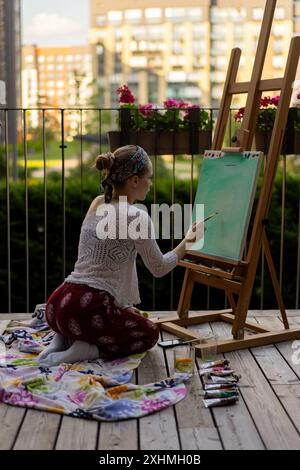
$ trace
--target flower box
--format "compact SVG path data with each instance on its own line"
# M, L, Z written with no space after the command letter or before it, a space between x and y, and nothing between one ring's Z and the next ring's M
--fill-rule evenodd
M277 108L281 97L277 96L275 97L265 97L261 99L256 128L253 145L253 150L261 151L267 154L270 146L271 138L276 115ZM291 107L289 110L287 123L284 136L281 150L281 154L285 155L292 154L300 154L300 131L299 127L300 121L300 117L299 108ZM238 112L235 115L235 119L238 123L242 121L244 114L244 108L240 108ZM300 94L298 94L296 99L300 99Z
M163 103L164 107L160 108L153 104L135 105L135 98L131 91L126 84L116 90L119 97L120 108L117 122L120 130L108 132L109 143L111 151L115 151L118 147L129 144L139 145L145 149L149 155L180 154L199 154L211 148L212 134L212 127L213 121L208 112L196 104L190 104L183 100L177 100L170 98Z
M201 154L207 149L211 149L212 133L210 130L196 131L193 133L187 130L179 130L177 131L147 131L129 132L125 134L120 131L114 131L108 132L109 143L111 152L123 145L132 144L142 146L149 155L182 154Z
M289 138L285 138L282 145L281 154L285 155L292 154L300 154L300 130L295 129ZM254 149L258 151L262 151L263 153L267 154L269 149L270 143L271 141L272 131L256 131L254 138Z

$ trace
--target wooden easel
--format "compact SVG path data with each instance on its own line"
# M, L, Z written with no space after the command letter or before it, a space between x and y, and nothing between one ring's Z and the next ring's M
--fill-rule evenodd
M277 111L267 158L263 185L261 191L246 259L241 261L230 261L194 252L187 252L189 259L178 263L186 269L178 309L178 316L157 321L161 328L185 339L196 339L200 336L184 327L189 325L214 321L224 321L232 324L232 339L218 341L218 353L300 338L300 328L290 329L276 274L266 233L266 224L276 172L287 120L293 82L295 79L300 51L300 37L294 37L291 42L284 77L276 79L261 80L262 72L276 4L276 0L267 0L252 75L250 82L236 82L241 50L237 48L233 49L231 55L212 146L213 151L221 149L225 152L240 152L251 149L260 103L262 92L281 90L280 101ZM246 320L260 254L263 247L285 329L281 331L273 331ZM188 315L193 288L196 282L224 290L226 293L231 309L206 312ZM233 94L248 93L242 126L237 132L235 146L230 148L222 148L228 118ZM196 353L201 356L201 346L196 344ZM245 328L255 333L245 337Z

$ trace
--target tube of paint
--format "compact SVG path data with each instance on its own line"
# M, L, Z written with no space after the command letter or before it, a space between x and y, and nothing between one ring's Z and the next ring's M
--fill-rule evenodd
M238 402L238 396L234 396L236 397L220 398L216 398L204 399L203 402L205 407L207 408L221 406L227 406L236 403L237 400Z
M209 390L205 391L204 398L204 399L215 398L223 398L236 397L238 396L238 392L236 388L232 389L222 390Z

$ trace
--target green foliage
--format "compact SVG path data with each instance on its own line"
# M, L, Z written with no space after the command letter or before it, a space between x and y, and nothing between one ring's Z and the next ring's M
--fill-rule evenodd
M53 174L47 180L47 198L45 203L44 196L44 188L42 182L32 179L28 181L28 251L29 271L29 307L31 312L36 303L40 303L47 299L53 291L73 269L76 260L81 224L91 201L99 192L99 180L91 168L86 171L82 180L75 174L66 179L65 192L65 218L66 244L63 248L63 191L60 174ZM9 218L10 238L12 311L21 312L26 310L26 235L25 182L21 180L10 186L10 207ZM283 275L283 297L287 308L295 308L298 235L299 179L288 175L286 183L286 198ZM177 307L184 272L183 268L177 267L171 274L155 280L155 304L153 304L153 278L138 256L137 261L142 308L150 311L154 305L156 310L169 310L171 298L171 277L174 281L173 294L173 309ZM3 178L0 185L0 312L8 312L8 247L6 186ZM277 175L269 217L270 223L267 232L277 272L279 272L280 254L281 194L281 176ZM157 173L155 199L157 203L171 203L172 187L172 176L159 158L156 167ZM184 205L190 202L190 181L175 179L174 201ZM264 278L264 308L276 308L276 301L269 275L266 266ZM203 309L207 308L207 287L198 285L194 289L192 308ZM261 282L261 271L259 263L251 304L252 308L260 308ZM210 308L224 308L224 292L210 288ZM164 253L171 249L171 241L162 239L157 241ZM149 210L154 196L153 191L148 196L145 202ZM45 249L45 206L46 204L47 244ZM45 294L45 281L44 272L47 267L47 288ZM65 249L66 270L63 274L63 259ZM193 186L193 195L196 189L196 180ZM45 252L47 256L47 266L45 264Z

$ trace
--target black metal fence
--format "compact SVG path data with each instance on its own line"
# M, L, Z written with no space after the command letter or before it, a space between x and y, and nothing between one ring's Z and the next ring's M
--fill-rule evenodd
M107 132L118 129L120 121L120 109L70 108L60 109L51 108L37 109L0 109L0 213L1 217L0 228L0 312L32 311L35 304L46 301L55 286L48 282L54 271L61 283L76 260L76 252L69 250L68 238L71 234L73 242L79 238L80 225L88 205L87 197L91 192L91 166L93 158L109 148ZM299 308L300 262L300 215L298 167L298 157L282 155L278 171L280 190L274 202L276 213L280 218L276 231L278 242L274 247L276 251L278 274L281 289L289 295L288 308ZM172 154L167 157L159 155L152 155L154 176L151 203L163 203L159 199L160 179L169 178L169 188L168 203L173 204L178 198L178 187L187 189L185 203L192 204L198 177L198 170L203 156L195 153L183 156ZM146 307L156 310L162 305L160 297L164 295L164 309L174 310L177 306L179 281L174 282L174 271L169 276L168 287L162 294L158 287L161 280L152 279L152 303ZM264 309L266 294L266 272L264 258L262 254L256 287L259 304L253 307ZM76 226L77 233L68 233L68 216L72 205L67 195L72 181L76 181ZM49 235L53 218L57 221L57 235L60 241L59 256L54 251L49 239ZM49 204L49 185L52 180L58 182L59 194L55 203L55 215ZM209 308L214 305L214 289L206 288L202 293L202 307ZM289 223L291 210L297 228L292 253L289 252L290 228ZM233 112L228 124L226 139L228 145L235 131ZM18 245L14 236L20 225L21 218L24 238ZM289 197L289 175L292 171L296 182L293 186L293 197ZM16 133L10 132L10 113L15 115ZM210 120L215 122L218 109L207 109ZM36 292L32 291L33 278L39 280L42 287ZM294 282L287 285L285 274L293 271ZM33 256L35 237L40 239L39 252ZM170 240L164 249L172 249L175 244L173 235ZM43 189L32 197L31 191L36 185ZM17 135L17 141L11 142L11 135ZM226 308L226 297L221 301ZM39 226L34 231L31 224ZM20 301L13 302L17 295Z

